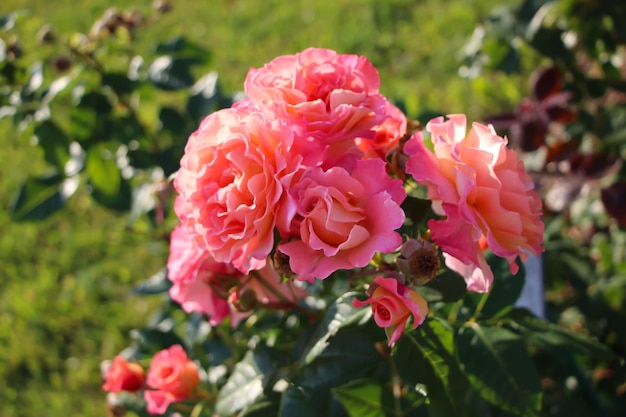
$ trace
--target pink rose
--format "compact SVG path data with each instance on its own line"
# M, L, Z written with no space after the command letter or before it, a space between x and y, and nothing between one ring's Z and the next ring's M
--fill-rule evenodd
M307 295L306 291L289 282L281 283L280 277L269 263L259 271L253 272L248 276L241 273L230 264L215 261L207 250L199 248L191 238L184 226L180 225L171 232L170 253L168 261L168 278L174 283L170 290L170 297L181 305L182 309L187 312L200 312L208 315L210 324L214 326L220 324L224 319L229 318L231 326L236 327L241 320L249 315L250 311L242 312L228 300L233 292L252 291L257 304L270 308L282 308L287 304L296 303Z
M190 396L200 380L199 372L196 364L189 359L186 353L180 345L174 345L168 349L158 352L153 358L148 372L147 381L147 385L154 390L144 390L144 398L147 403L147 409L150 414L164 414L168 407L173 402L182 401Z
M386 119L385 108L388 104L387 99L379 93L380 80L377 70L365 56L338 54L330 49L310 48L294 55L277 57L262 68L250 70L245 81L245 91L248 97L273 118L289 120L304 127L308 135L327 144L340 140L351 139L359 137L373 137L373 128L379 125Z
M301 157L290 149L294 139L294 130L277 120L271 121L260 113L253 112L249 113L235 109L224 109L209 115L189 139L174 184L181 197L180 217L199 246L208 250L216 261L230 263L244 273L263 268L267 257L274 247L274 227L285 228L291 219L281 211L285 185L289 184L290 178L299 168Z
M278 250L290 257L289 261L292 271L302 280L324 279L337 269L349 269L366 266L376 252L388 253L398 248L403 240L395 230L401 226L405 217L400 205L406 196L401 181L391 178L386 174L384 161L377 159L359 160L354 171L350 173L341 167L337 167L324 171L318 167L310 169L290 191L292 197L296 205L296 216L292 227L292 240L279 246Z
M486 240L486 246L495 254L508 260L512 274L518 271L515 261L518 256L525 262L531 253L536 256L542 252L544 226L540 219L542 208L540 197L534 190L533 183L513 150L507 148L507 139L497 135L492 126L474 123L466 137L466 117L462 115L450 115L446 122L442 117L431 120L426 127L435 148L431 151L424 145L421 133L415 134L403 147L409 158L405 169L419 183L428 186L428 196L433 202L433 208L437 214L447 217L443 220L430 220L428 224L431 230L433 240L441 247L448 267L464 276L470 291L487 292L493 280L493 274L485 259L481 239Z
M428 313L428 309L427 302L416 292L412 289L400 283L394 278L387 278L380 276L375 278L369 292L370 296L366 301L353 300L353 306L359 308L367 305L371 305L372 310L376 324L380 327L385 329L388 339L388 344L391 345L399 339L403 332L409 318L413 316L413 329L417 328L424 320Z
M143 369L139 363L128 363L123 356L119 355L113 359L104 376L105 381L102 387L103 390L109 392L115 392L126 391L133 392L138 390L143 386L145 374Z
M389 103L384 112L389 116L382 124L374 128L375 134L373 139L356 138L357 147L364 153L364 158L380 158L386 161L387 154L398 146L401 137L405 135L407 128L407 121L406 117L399 108Z

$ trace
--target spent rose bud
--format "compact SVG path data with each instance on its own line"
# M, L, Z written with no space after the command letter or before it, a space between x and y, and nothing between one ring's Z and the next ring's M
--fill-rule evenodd
M423 285L427 283L438 274L440 268L439 251L431 242L421 239L410 239L401 247L401 256L397 258L397 265L408 281L414 285Z
M122 356L118 355L113 360L107 370L104 377L105 381L102 387L103 390L109 392L116 392L125 391L134 392L140 389L144 383L145 373L140 364L129 362Z
M413 329L417 328L424 320L428 312L427 302L416 292L412 289L400 283L397 279L392 277L388 278L380 276L375 278L368 292L370 295L366 301L353 300L353 307L362 307L367 305L371 305L375 321L378 326L385 329L387 336L389 345L395 343L401 336L410 317L413 317Z
M200 380L199 372L196 364L189 359L183 348L179 345L174 345L168 349L160 351L153 357L147 377L147 385L152 389L144 391L144 397L147 403L147 409L150 414L164 414L170 404L174 402L182 401L190 396Z

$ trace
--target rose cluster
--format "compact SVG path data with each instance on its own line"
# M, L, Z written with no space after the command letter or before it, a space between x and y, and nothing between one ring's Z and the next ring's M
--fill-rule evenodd
M164 414L171 403L183 401L191 397L196 389L200 381L199 369L195 363L189 359L183 348L179 345L175 345L167 349L156 353L152 360L146 377L143 367L138 362L129 362L121 355L116 356L108 366L104 374L103 390L112 393L117 393L122 391L131 392L137 392L143 389L143 396L147 405L147 411L152 414Z
M484 255L487 249L509 261L511 272L517 272L516 258L525 259L542 251L541 202L520 160L491 126L474 123L467 134L465 115L433 119L425 126L433 146L427 146L423 132L407 135L407 117L379 92L380 80L376 68L364 57L340 54L328 49L311 48L294 55L278 57L261 68L250 70L244 83L246 98L227 108L208 115L189 139L174 184L178 193L175 210L181 222L172 234L168 271L174 284L169 294L186 310L206 313L212 325L228 318L234 326L256 305L277 308L293 306L307 293L291 279L281 284L281 275L307 282L327 278L336 271L367 267L376 253L389 254L399 251L397 266L375 278L369 290L370 298L354 305L372 304L376 322L387 330L390 344L397 340L410 316L417 327L428 312L426 303L411 286L427 283L438 271L440 250L448 267L465 277L470 291L488 292L494 277ZM405 242L397 230L404 224L405 214L400 205L406 198L403 180L409 177L425 187L435 213L443 217L428 221L432 241L410 239ZM392 167L386 161L392 152L396 162Z

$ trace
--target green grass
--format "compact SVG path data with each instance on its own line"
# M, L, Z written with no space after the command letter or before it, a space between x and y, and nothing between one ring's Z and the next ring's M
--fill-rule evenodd
M97 206L84 192L72 199L67 209L40 223L11 223L8 213L19 184L30 174L45 169L41 156L6 119L0 122L0 144L3 160L0 166L0 411L0 417L60 416L73 415L95 416L105 414L105 395L100 389L99 362L116 354L129 342L128 330L144 323L151 309L151 301L130 297L128 293L133 284L154 273L165 263L168 251L164 242L154 242L149 231L128 232L126 219ZM209 49L225 91L241 90L248 67L261 65L279 54L290 54L311 46L332 48L344 53L367 55L381 71L382 92L393 99L407 101L413 116L425 109L467 113L473 117L501 110L522 95L525 86L517 80L466 81L457 76L457 53L477 22L485 18L496 1L392 0L331 0L315 1L293 0L217 0L174 2L174 10L142 33L138 43L145 49L156 42L183 35ZM107 7L116 6L124 10L126 2L97 0L78 6L75 1L3 0L0 15L15 9L31 9L31 16L18 27L27 57L35 60L40 52L35 41L35 32L48 21L62 33L85 32ZM146 13L150 8L150 1L139 1L134 6Z

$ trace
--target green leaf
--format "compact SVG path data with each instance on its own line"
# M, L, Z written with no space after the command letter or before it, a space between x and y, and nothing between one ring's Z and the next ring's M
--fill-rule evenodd
M179 345L184 346L184 342L177 334L172 331L163 331L156 328L144 328L140 329L133 329L130 333L131 338L141 345L144 351L155 351L167 348L174 345Z
M361 324L367 322L371 315L371 309L367 308L357 308L353 307L352 302L356 293L346 293L329 306L326 312L318 326L309 339L303 355L304 363L308 364L315 360L324 350L329 345L329 339L337 333L340 329L353 324Z
M198 62L198 63L205 64L209 63L212 57L211 53L201 46L188 40L183 37L177 37L166 43L161 43L157 45L155 52L159 55L171 55L179 58L183 57L192 58Z
M108 195L114 195L119 191L122 178L121 173L117 165L114 154L112 151L100 146L91 148L87 151L86 162L90 185L102 193Z
M24 221L41 220L65 206L66 197L61 191L61 187L64 181L64 177L58 174L52 175L28 179L23 183L13 204L11 210L11 219L14 221Z
M431 205L431 201L430 200L407 196L405 200L402 202L401 206L405 213L407 218L411 220L415 225L419 224L426 215L430 209Z
M518 335L506 329L498 327L492 327L473 322L469 322L458 331L455 339L460 365L473 387L480 393L483 398L502 409L523 417L539 416L542 397L538 376L533 363L528 355L523 339Z
M148 80L154 84L158 88L169 91L190 87L194 84L194 78L191 72L191 67L199 62L197 59L189 58L175 58L171 56L160 56L150 66L148 70Z
M354 386L349 385L340 387L333 389L333 393L337 396L348 413L350 417L385 417L382 407L381 398L382 389L380 385L371 383Z
M612 359L617 358L616 354L606 346L592 340L586 337L572 332L557 325L536 317L526 310L522 309L516 309L506 317L505 325L510 329L523 336L524 340L531 344L550 349L559 348L564 348L574 353L589 357L589 356L601 358Z
M168 291L172 284L167 277L167 268L163 268L149 278L143 281L138 284L132 289L132 293L140 295L151 295L160 294Z
M280 407L280 410L278 414L279 417L315 417L315 416L309 395L301 388L291 385L284 392Z
M44 152L44 159L49 163L56 167L58 171L63 172L65 165L70 158L69 147L70 143L69 139L63 130L50 120L46 120L36 126L34 130L34 134L37 139L37 142Z
M383 359L374 346L375 341L364 331L355 327L347 327L336 333L321 350L319 354L315 355L313 361L302 367L300 371L299 384L304 387L313 389L334 387L348 382L364 374L377 365Z
M218 72L212 71L201 78L195 83L191 89L191 93L186 105L186 112L198 123L209 114L218 109L223 100L218 83Z
M245 408L238 417L276 417L279 412L279 405L271 401L267 400L262 400L252 404Z
M458 402L464 398L467 385L467 380L460 370L456 360L454 348L454 333L445 323L435 319L424 322L416 332L406 333L398 342L393 357L398 372L403 380L414 385L423 384L427 385L429 415L433 417L440 416L463 415L463 404Z
M77 141L87 141L93 139L102 140L107 138L110 134L106 128L106 116L112 111L112 107L105 95L95 92L88 92L81 97L77 105L72 108L70 116L70 131Z
M222 415L231 415L243 409L254 402L263 394L264 386L264 379L274 368L270 358L267 352L262 348L246 352L245 356L240 362L236 364L233 372L226 383L219 392L216 405L216 411Z
M480 316L484 318L497 317L502 315L513 309L515 303L519 298L525 282L525 270L521 262L518 263L520 270L516 275L511 274L508 262L503 258L490 254L487 259L495 277L491 291L485 304L481 311ZM483 296L483 294L469 293L472 297L479 298Z
M159 121L161 125L162 129L166 130L170 132L175 135L181 135L185 131L186 125L186 121L184 117L174 108L165 106L160 109L159 114Z
M101 82L103 86L110 87L116 94L125 95L132 93L137 87L138 83L134 80L129 79L127 75L122 73L101 73Z

